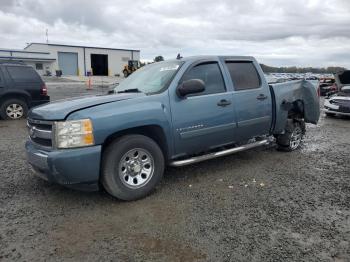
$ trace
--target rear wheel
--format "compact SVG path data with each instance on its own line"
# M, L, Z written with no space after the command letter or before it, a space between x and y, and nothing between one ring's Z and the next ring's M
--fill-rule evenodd
M276 141L278 145L278 149L282 151L293 151L299 148L302 142L303 136L305 132L305 125L303 121L295 121L291 119L288 119L285 131L285 133L281 135L277 136L277 140Z
M127 76L129 75L127 70L124 70L123 73L125 78L129 77Z
M103 155L103 163L101 179L104 187L108 193L117 198L124 200L135 200L146 196L153 190L162 178L164 170L164 157L162 152L156 142L146 136L138 135L127 135L112 142L106 149Z
M25 101L18 99L9 99L5 101L4 101L0 107L0 115L2 119L9 120L15 120L27 117L28 107Z

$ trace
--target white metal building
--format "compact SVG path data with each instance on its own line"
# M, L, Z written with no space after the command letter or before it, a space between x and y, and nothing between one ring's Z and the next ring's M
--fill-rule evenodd
M38 52L40 51L34 52L29 51L14 49L6 49L0 48L0 60L7 60L22 61L34 67L38 72L41 75L45 73L45 67L47 70L51 70L51 65L55 62L55 58L51 56L49 52Z
M33 66L40 74L45 74L48 70L54 75L56 70L61 70L64 75L87 75L89 71L94 75L116 76L117 74L122 75L123 68L128 62L128 60L140 60L140 50L106 48L98 47L76 46L58 44L36 43L31 43L22 50L0 49L0 59L13 60L22 61Z

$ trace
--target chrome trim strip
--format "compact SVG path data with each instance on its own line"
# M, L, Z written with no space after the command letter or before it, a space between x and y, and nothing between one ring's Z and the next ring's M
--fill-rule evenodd
M33 134L31 137L36 137L46 139L52 139L52 132L48 130L45 130L39 129L34 126L33 128L32 126Z
M238 127L240 127L252 125L262 123L270 120L272 118L269 116L264 116L262 117L251 119L246 120L238 121Z
M37 120L31 119L29 119L26 121L30 124L31 123L36 124L38 124L51 125L49 126L53 125L54 121Z
M215 126L205 128L201 128L183 132L180 133L180 137L183 139L187 139L199 136L206 135L218 132L220 132L228 130L232 130L233 131L236 127L236 123L228 123L230 124L226 124Z
M187 159L184 160L174 161L170 163L170 166L177 167L185 166L188 165L219 157L243 151L256 147L264 145L269 143L269 139L264 139L264 140L252 143L234 148L228 149L221 151L204 155Z

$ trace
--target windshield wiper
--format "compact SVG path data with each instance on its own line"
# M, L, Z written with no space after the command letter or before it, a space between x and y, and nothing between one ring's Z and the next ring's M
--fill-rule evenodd
M116 92L118 93L142 93L142 91L138 90L140 89L134 88L132 89L127 89L119 91Z

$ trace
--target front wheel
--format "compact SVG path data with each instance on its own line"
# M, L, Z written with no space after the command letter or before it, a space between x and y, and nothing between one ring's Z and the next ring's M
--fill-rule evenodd
M280 135L278 135L276 141L278 145L278 149L282 151L293 151L297 149L301 146L302 141L305 131L305 125L303 121L297 121L290 119L288 119L284 134Z
M164 157L160 148L156 142L146 136L140 135L128 135L117 139L108 146L104 152L103 157L102 172L101 177L102 183L107 192L113 196L122 200L136 200L149 194L156 186L162 178L164 170Z

